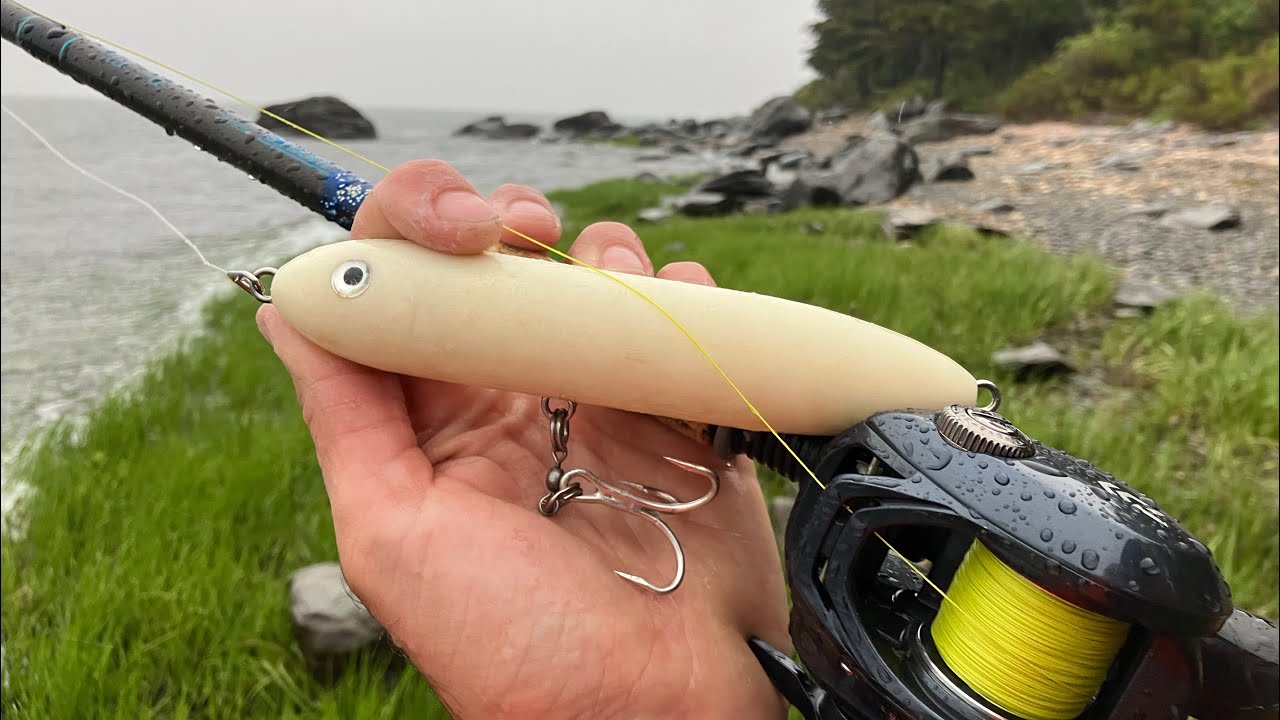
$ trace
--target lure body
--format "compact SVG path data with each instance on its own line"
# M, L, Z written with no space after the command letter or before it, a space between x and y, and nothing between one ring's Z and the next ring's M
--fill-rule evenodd
M633 275L609 273L647 296L670 316L627 287L589 268L497 253L461 256L437 252L405 240L351 240L323 246L294 258L277 271L271 286L272 301L287 320L311 341L337 355L368 366L405 375L530 394L684 420L752 430L767 429L720 372L717 364L778 433L832 435L882 410L972 404L976 395L976 379L948 357L913 339L841 313L772 296Z

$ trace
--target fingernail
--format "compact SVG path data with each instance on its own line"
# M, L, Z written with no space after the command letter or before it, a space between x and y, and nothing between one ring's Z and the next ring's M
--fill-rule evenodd
M463 190L454 190L443 193L434 200L434 208L438 216L445 220L471 224L483 224L492 223L498 221L498 215L479 195Z
M615 245L607 248L602 255L602 263L605 269L634 274L644 274L646 270L641 258L631 248L621 245Z
M510 207L511 214L534 215L539 215L544 216L554 214L544 206L531 200L520 200L513 203Z

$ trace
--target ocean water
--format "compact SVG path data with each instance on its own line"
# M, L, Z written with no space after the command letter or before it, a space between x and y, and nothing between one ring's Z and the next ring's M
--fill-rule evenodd
M80 175L61 162L5 114L0 145L0 275L2 326L0 430L6 459L36 430L57 420L78 418L107 391L134 378L150 357L163 352L199 321L199 307L215 294L240 292L218 273L201 265L192 251L142 207ZM5 96L4 101L70 159L103 178L149 201L192 238L213 263L232 269L253 269L346 235L343 230L126 109L104 99L42 99ZM441 158L455 165L483 194L509 181L548 191L646 171L662 174L708 169L713 159L689 155L661 161L640 160L640 151L612 146L524 141L501 142L452 137L452 131L478 114L397 109L362 108L379 129L379 140L349 143L352 148L388 166L416 158ZM373 182L382 172L316 141L300 144ZM512 115L507 120L548 124L555 118ZM224 105L249 119L256 116L248 109Z

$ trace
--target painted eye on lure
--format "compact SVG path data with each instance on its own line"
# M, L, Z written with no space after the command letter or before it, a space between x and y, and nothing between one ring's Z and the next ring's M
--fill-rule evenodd
M352 260L343 263L336 268L332 276L331 283L334 290L340 297L353 298L364 292L369 287L369 268L366 262L359 260Z

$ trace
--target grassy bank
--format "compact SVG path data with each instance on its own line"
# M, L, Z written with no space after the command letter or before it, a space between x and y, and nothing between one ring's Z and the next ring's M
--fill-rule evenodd
M335 558L332 527L312 448L285 374L253 326L254 302L241 294L208 306L205 332L156 364L132 393L107 399L92 415L83 434L55 430L25 458L23 470L35 490L6 528L25 525L25 537L2 539L6 687L3 712L26 718L345 718L442 717L426 684L412 673L385 687L378 662L348 673L334 689L311 682L290 636L284 581L298 566ZM641 229L657 264L688 258L706 263L723 286L780 295L844 311L917 337L1002 385L1008 415L1035 436L1096 462L1150 494L1213 548L1241 606L1274 617L1277 611L1277 332L1274 318L1241 319L1203 297L1165 308L1148 320L1105 321L1113 277L1094 261L1052 259L1027 244L948 228L934 230L909 245L880 240L878 218L849 210L825 210L770 217L674 221ZM990 351L1046 332L1071 341L1080 362L1105 381L1086 386L1019 383L990 367ZM556 194L569 219L567 238L594 218L628 220L667 188L627 181Z

